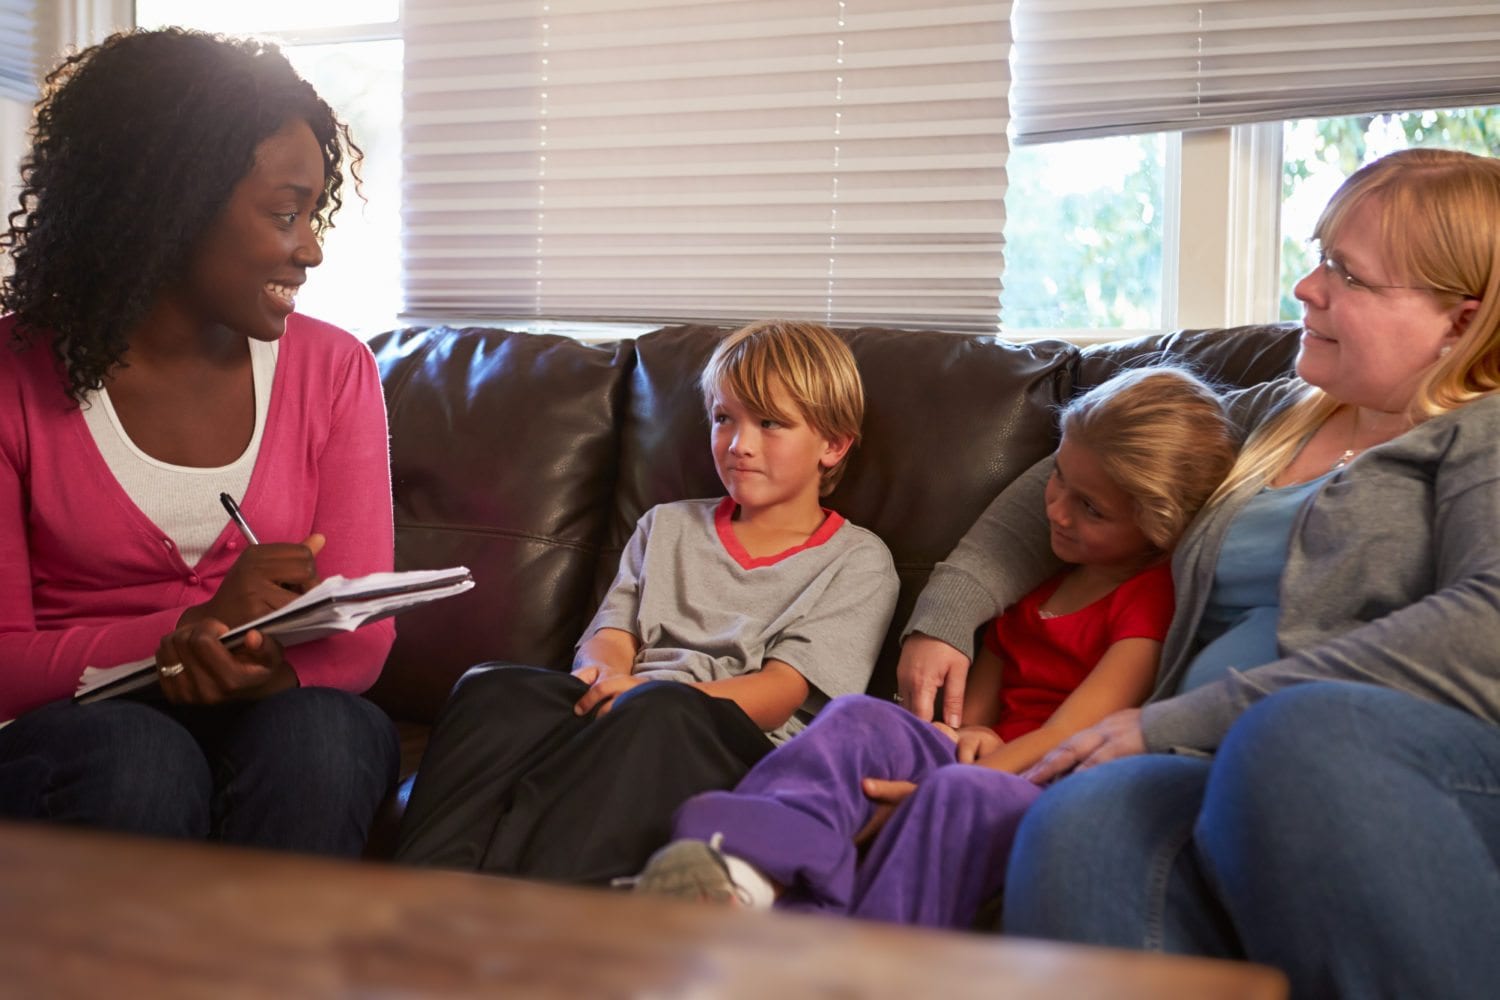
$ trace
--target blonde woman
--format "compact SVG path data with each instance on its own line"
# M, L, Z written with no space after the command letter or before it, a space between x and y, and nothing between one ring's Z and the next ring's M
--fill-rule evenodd
M1179 601L1156 690L1145 709L1120 712L1070 740L1029 773L1042 784L1081 770L1044 794L1023 824L1011 862L1004 921L1007 931L1122 946L1252 958L1286 970L1296 995L1462 996L1492 990L1500 975L1493 933L1500 918L1500 595L1500 397L1500 161L1447 151L1415 150L1390 155L1357 172L1338 190L1318 223L1321 263L1296 286L1306 314L1297 377L1240 394L1229 406L1251 436L1234 473L1185 538L1173 563ZM1026 576L1014 561L1000 572Z

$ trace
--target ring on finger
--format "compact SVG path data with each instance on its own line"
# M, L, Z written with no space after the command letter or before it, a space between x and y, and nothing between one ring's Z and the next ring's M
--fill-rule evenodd
M182 663L175 663L171 664L162 664L158 666L158 672L161 678L166 678L174 677L184 672L185 668Z

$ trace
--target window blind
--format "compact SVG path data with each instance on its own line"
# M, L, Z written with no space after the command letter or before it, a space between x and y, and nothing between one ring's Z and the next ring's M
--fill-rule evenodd
M1478 0L1459 2L1394 0L1017 0L1012 23L1015 39L1012 98L1017 143L1061 140L1101 135L1200 128L1261 121L1500 103L1500 4Z
M936 0L409 0L405 4L404 319L413 322L520 317L664 322L790 316L844 325L875 322L993 331L998 324L1007 116L1009 3Z
M38 97L38 67L36 33L36 0L0 0L0 97L31 103Z

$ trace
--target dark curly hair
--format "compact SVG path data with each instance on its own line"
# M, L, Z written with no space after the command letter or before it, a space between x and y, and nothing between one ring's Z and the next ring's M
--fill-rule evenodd
M185 274L198 241L252 167L256 148L291 120L305 120L321 146L326 176L313 227L321 236L341 204L342 166L347 155L356 174L362 155L346 126L272 43L170 28L119 33L64 60L49 76L35 111L31 150L21 165L20 207L11 213L0 246L12 256L14 272L0 284L0 310L17 313L17 340L48 339L67 380L66 392L77 401L96 388L126 354L128 332L141 320L162 289Z

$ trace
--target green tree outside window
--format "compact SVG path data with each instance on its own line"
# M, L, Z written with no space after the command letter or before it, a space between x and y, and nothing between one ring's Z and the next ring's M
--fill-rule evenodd
M1452 148L1484 155L1500 155L1500 106L1304 120L1286 123L1284 147L1280 319L1300 320L1303 309L1291 292L1295 284L1316 263L1316 251L1310 241L1318 212L1341 180L1368 162L1397 149L1423 146Z

